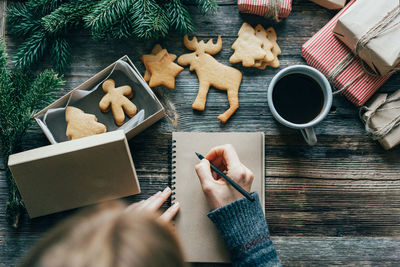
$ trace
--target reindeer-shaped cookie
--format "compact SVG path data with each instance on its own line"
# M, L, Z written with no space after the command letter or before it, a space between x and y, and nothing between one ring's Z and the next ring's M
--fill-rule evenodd
M236 110L239 106L238 95L238 91L241 83L242 75L240 71L232 67L227 66L220 63L210 55L214 55L221 51L222 47L222 40L220 35L215 45L211 38L206 44L203 40L199 42L195 36L191 41L186 34L184 37L184 44L187 49L194 51L195 52L182 55L178 58L178 63L183 66L190 65L190 71L195 70L199 81L199 87L198 94L192 106L193 109L203 111L205 107L207 95L210 85L218 89L227 91L227 95L230 107L222 114L217 117L220 121L225 123Z

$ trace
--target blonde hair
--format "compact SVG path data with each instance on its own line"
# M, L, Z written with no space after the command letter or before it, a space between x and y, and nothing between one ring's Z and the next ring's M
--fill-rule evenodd
M125 205L120 202L112 202L107 204L103 204L72 217L59 225L54 229L32 249L19 265L21 267L79 267L83 266L88 267L152 267L161 266L165 267L172 266L176 267L185 266L178 240L168 225L163 224L157 219L155 214L149 214L133 210L126 212Z

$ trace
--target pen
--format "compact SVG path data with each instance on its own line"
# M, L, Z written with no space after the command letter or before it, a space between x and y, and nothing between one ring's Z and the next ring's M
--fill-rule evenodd
M213 170L219 175L223 178L238 191L249 200L253 202L255 201L255 198L252 196L245 190L230 178L226 175L210 162L210 165ZM195 153L200 160L204 159L204 156L196 152Z

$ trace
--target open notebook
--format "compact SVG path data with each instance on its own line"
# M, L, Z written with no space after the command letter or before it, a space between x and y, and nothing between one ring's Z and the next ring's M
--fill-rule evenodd
M176 219L177 230L181 240L186 262L230 262L229 256L224 244L218 233L216 228L206 214L210 211L202 191L201 186L195 171L194 167L199 161L195 154L197 152L205 156L212 147L229 143L234 146L242 163L254 172L254 179L251 190L259 193L261 203L264 208L264 133L215 133L175 132L172 134L173 144L172 148L173 158L173 167L174 199L180 203L181 208Z

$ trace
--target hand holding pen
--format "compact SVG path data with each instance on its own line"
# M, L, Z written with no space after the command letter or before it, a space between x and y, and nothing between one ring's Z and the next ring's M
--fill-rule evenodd
M251 187L254 177L253 173L245 166L241 163L233 146L228 144L228 145L219 146L212 149L199 164L197 164L195 168L205 195L210 206L213 210L226 205L239 199L243 198L243 194L233 187L213 170L211 170L210 163L226 174L230 178L238 185L246 191L250 192Z

